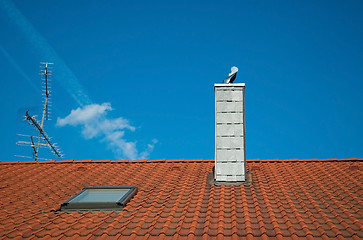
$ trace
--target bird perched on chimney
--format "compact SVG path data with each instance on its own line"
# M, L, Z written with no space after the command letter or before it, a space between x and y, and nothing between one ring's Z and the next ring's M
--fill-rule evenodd
M236 78L236 77L238 70L239 69L235 66L234 65L231 69L231 73L228 74L228 77L222 82L225 83L229 84L233 83L233 82Z

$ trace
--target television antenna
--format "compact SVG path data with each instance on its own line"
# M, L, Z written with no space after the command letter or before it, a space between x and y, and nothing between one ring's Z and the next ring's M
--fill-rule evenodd
M50 114L50 100L49 100L51 89L50 83L51 81L50 77L52 74L51 66L54 63L41 62L41 69L40 74L42 75L43 85L43 91L42 95L44 96L43 103L44 103L42 116L41 123L37 120L35 115L33 116L29 115L29 110L27 110L24 117L27 122L31 125L39 132L39 136L37 137L29 135L17 134L20 136L25 137L29 137L31 141L18 141L16 145L25 146L30 146L32 149L32 157L15 155L19 157L32 158L36 161L41 159L42 160L46 160L48 159L38 157L40 147L41 148L49 148L53 154L57 157L62 157L62 154L58 148L56 144L51 142L51 138L47 135L44 129L44 124L45 120L50 120L49 116Z

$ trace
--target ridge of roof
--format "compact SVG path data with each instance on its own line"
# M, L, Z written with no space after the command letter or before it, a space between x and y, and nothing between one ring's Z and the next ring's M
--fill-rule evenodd
M77 160L70 159L68 160L58 160L36 161L33 160L29 161L0 161L0 164L50 164L73 163L170 163L177 162L181 163L200 162L214 162L214 159L172 159L168 160L164 159L146 160L145 159L141 160L108 160L110 159L102 160L91 160L93 159ZM247 162L335 162L358 161L363 161L363 158L344 158L340 159L334 158L323 159L319 159L313 158L315 159L247 159Z

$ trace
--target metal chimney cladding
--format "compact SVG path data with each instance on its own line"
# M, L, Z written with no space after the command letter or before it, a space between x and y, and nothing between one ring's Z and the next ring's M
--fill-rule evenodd
M244 99L245 85L244 83L236 83L232 84L214 84L215 96L215 177L215 181L219 182L223 181L230 182L238 182L245 181L246 169L245 135Z

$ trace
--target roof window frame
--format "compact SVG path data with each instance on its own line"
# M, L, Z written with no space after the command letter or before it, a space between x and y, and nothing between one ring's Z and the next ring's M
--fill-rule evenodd
M83 210L87 211L88 210L122 210L131 199L137 192L137 187L133 186L85 186L80 192L73 196L69 199L61 204L61 210L74 211ZM75 199L84 194L88 191L95 189L103 190L116 189L114 190L121 189L119 190L125 189L129 190L118 200L116 201L111 201L107 202L107 201L84 202L74 202Z

